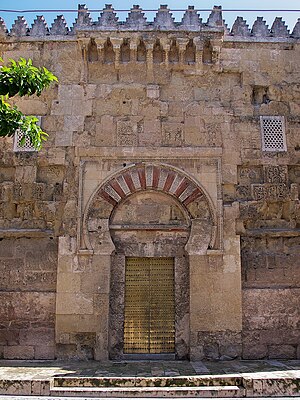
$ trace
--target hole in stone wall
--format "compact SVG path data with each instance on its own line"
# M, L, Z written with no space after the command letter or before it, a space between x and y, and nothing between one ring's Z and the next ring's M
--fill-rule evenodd
M137 48L137 61L140 62L145 62L146 60L146 47L144 42L142 41L144 40L140 40L139 44Z
M179 62L179 52L175 38L172 42L170 49L169 56L169 62L171 63L175 63Z
M129 40L125 38L121 46L120 53L121 62L124 63L126 63L130 61L130 51Z
M205 41L204 43L202 59L204 64L211 64L212 62L212 54L213 50L210 41Z
M252 93L252 104L255 105L267 104L270 102L269 93L269 88L264 86L253 86Z
M161 45L159 40L157 39L154 45L153 50L153 62L156 64L162 63L164 60L164 51Z
M88 48L88 60L89 62L93 62L98 61L98 51L96 43L94 39L92 38L89 43Z
M115 59L115 55L112 44L109 38L108 38L104 45L104 63L114 63Z
M190 39L186 47L185 54L185 63L190 64L191 64L195 63L196 57L196 48L194 44L192 39Z

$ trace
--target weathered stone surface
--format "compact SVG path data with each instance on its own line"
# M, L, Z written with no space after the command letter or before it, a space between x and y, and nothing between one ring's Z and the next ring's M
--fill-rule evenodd
M147 20L139 6L133 6L125 22L119 21L118 15L111 5L107 4L95 22L87 7L79 4L78 18L70 31L63 16L58 16L49 30L43 16L37 16L30 30L23 17L18 17L9 34L0 18L1 55L6 62L9 58L30 57L36 65L46 65L60 80L39 97L11 99L24 113L43 116L40 124L50 137L40 152L13 152L13 138L3 139L0 159L0 357L106 359L123 357L124 294L126 257L173 257L175 272L175 350L177 358L208 359L299 357L299 247L300 208L299 201L300 178L299 155L299 21L290 35L282 19L276 18L270 30L261 16L255 21L251 31L243 17L238 17L231 30L224 25L221 7L214 7L206 23L202 22L196 10L190 5L181 22L176 22L167 6L161 5L152 23Z
M300 334L299 328L297 328L299 321L299 289L273 289L266 288L262 289L243 290L243 311L244 315L243 324L243 354L245 358L296 358L297 347L299 342Z

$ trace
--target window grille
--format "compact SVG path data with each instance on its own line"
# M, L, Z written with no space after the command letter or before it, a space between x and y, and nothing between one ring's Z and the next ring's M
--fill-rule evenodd
M23 136L23 133L19 130L18 129L15 133L14 140L14 152L33 152L37 151L30 141L31 140L27 137L26 137L24 145L21 145L20 142ZM41 125L41 117L39 116L35 117L39 120L36 124Z
M261 128L262 146L263 151L268 152L283 152L287 150L286 142L285 129L285 122L283 116L261 116L260 119Z

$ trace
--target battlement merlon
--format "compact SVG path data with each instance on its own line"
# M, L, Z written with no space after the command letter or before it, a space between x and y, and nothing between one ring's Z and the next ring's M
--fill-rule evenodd
M134 5L129 12L125 21L120 21L118 16L111 4L106 4L97 21L93 21L89 11L85 4L78 4L78 14L72 27L69 28L63 15L58 15L49 28L44 16L37 16L30 29L24 16L18 16L10 30L7 29L4 19L0 17L0 40L34 40L43 38L43 40L62 40L62 38L71 40L83 35L88 36L103 32L178 32L178 36L184 32L197 33L201 33L222 35L225 41L247 41L256 42L291 41L300 40L300 17L291 33L288 29L281 17L276 17L270 29L262 17L258 17L250 29L246 21L238 15L230 31L223 19L221 6L214 6L206 22L203 22L194 6L189 6L184 13L180 22L176 22L170 9L165 5L161 5L156 14L153 21L148 21L139 5Z

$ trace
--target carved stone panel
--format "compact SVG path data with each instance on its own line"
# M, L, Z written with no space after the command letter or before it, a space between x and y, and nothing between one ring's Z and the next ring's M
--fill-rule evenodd
M267 166L265 167L264 168L264 172L265 182L268 183L276 184L287 183L288 172L286 166Z
M117 123L117 145L120 146L137 146L138 142L138 139L137 124L129 120L119 120Z
M183 125L184 124L174 123L167 123L167 122L162 124L163 138L163 143L164 145L175 146L182 146L184 142Z

